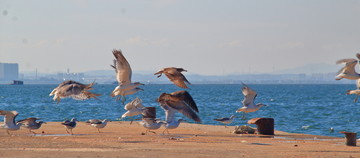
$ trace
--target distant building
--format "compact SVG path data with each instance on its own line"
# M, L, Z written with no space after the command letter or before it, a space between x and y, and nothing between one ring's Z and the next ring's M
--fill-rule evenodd
M19 76L19 67L17 63L0 63L0 81L4 81L8 82L9 81L18 80Z

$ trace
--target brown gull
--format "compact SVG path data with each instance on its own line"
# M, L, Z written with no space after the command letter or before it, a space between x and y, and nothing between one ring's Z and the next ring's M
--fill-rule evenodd
M156 77L160 78L162 74L165 74L169 80L175 84L177 86L181 88L188 88L188 86L184 83L190 84L190 83L186 78L181 72L186 71L184 72L188 72L182 68L170 67L166 67L168 68L164 68L154 74L155 75L159 75Z

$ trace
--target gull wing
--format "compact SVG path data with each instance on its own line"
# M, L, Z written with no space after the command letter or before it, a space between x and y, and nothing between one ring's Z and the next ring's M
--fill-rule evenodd
M120 86L121 85L125 84L130 84L131 82L132 71L130 65L126 59L123 55L121 51L122 50L113 50L113 52L112 52L115 58L114 65L112 65L116 72L116 78Z
M190 83L182 73L180 72L175 68L166 68L164 72L165 74L171 82L172 82L177 86L183 88L188 88L186 84L185 83L191 84Z
M36 120L39 120L41 118L37 118L31 117L32 118L28 118L21 120L17 121L17 123L29 124L34 125L36 124Z
M251 104L254 104L254 101L257 95L256 91L252 90L250 87L243 83L242 82L243 87L242 88L242 92L244 96L244 100L242 102L243 106L247 106Z
M225 121L230 120L230 118L222 117L224 118L219 118L213 119L216 121Z
M172 108L167 105L164 105L162 104L160 105L165 112L166 118L166 122L169 123L169 122L173 122L175 118L175 111L176 113L175 109Z
M184 101L167 101L166 104L167 105L181 113L187 117L194 120L195 121L201 123L201 120L197 114L193 111L192 110Z
M198 108L195 102L190 94L186 91L178 91L171 93L169 98L172 101L183 101L194 110L194 111L199 112Z
M0 110L0 115L4 115L5 116L4 119L4 123L8 125L11 124L17 125L15 123L15 118L18 116L18 112L16 111L10 111Z
M357 65L357 60L355 59L343 59L339 60L335 63L340 64L345 64L345 65L338 73L338 74L343 73L352 74L356 74L355 67L356 63Z
M100 124L103 122L101 120L97 119L91 119L87 121L86 122L86 123L95 124Z

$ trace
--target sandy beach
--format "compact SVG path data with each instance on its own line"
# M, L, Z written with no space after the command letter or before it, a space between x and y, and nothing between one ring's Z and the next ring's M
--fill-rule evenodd
M127 122L109 122L107 126L99 133L95 128L90 126L83 122L79 122L77 126L73 131L74 135L67 134L64 127L58 122L49 122L40 129L34 132L45 134L30 135L27 129L22 129L17 131L13 131L11 136L7 134L5 130L0 129L0 157L4 158L9 157L348 157L360 157L360 149L358 146L354 147L346 146L344 138L328 137L322 136L287 133L279 131L275 131L275 136L268 136L253 134L231 134L235 127L229 125L227 129L223 126L204 125L184 123L178 128L170 131L170 134L162 134L163 128L156 130L156 134L150 133L144 135L145 129L136 122L131 125Z

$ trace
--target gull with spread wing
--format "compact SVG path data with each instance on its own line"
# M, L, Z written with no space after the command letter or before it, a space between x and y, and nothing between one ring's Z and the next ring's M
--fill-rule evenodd
M243 83L242 82L243 87L242 88L242 92L244 96L244 100L242 101L243 107L239 108L236 112L243 112L242 120L243 119L245 119L245 114L250 112L254 112L258 110L263 106L268 106L266 105L261 103L255 104L254 101L257 95L256 91L252 90L250 87Z
M119 100L121 96L123 105L126 99L125 96L133 94L143 89L137 87L144 84L137 82L132 83L131 80L132 74L132 70L129 63L128 62L124 56L121 50L113 50L112 52L115 58L114 60L114 64L110 66L115 69L116 76L117 82L118 80L118 85L113 91L111 94L112 97L118 96L116 100Z
M166 67L168 68L164 68L154 74L155 75L159 75L156 77L160 78L162 74L165 74L169 80L175 84L177 86L181 88L188 88L187 84L185 83L190 84L190 83L186 78L181 72L186 71L184 72L188 72L182 68L170 67Z
M40 121L37 122L37 120L40 120L40 118L30 117L32 118L27 118L16 122L18 123L22 123L22 127L26 127L25 128L29 129L29 132L35 134L37 134L31 130L34 130L39 129L44 122L46 125L46 122Z
M124 106L124 109L127 110L121 117L121 119L125 118L126 117L130 117L142 114L143 111L146 110L142 103L142 100L141 99L137 97L138 98L136 98L132 101L128 103ZM133 121L133 118L130 123L131 125Z
M356 59L350 58L348 59L342 59L337 61L336 64L345 64L345 66L339 70L336 76L336 80L342 80L340 79L344 78L352 80L355 80L360 79L360 74L356 72L355 67L358 62L358 60ZM360 53L357 53L356 55L359 60L360 58Z
M171 106L163 105L162 104L160 105L165 112L166 116L166 124L164 124L165 130L164 129L163 134L164 134L166 130L169 135L169 129L175 129L179 126L182 121L186 121L182 119L180 119L176 120L175 118L175 114L176 110L175 109L170 107Z
M162 106L167 106L181 113L187 117L199 123L201 123L201 119L199 117L196 113L197 112L199 112L198 108L195 102L190 94L186 91L177 91L169 94L165 93L163 93L159 96L157 100L161 105ZM173 120L168 120L171 121Z
M4 124L0 125L0 128L5 128L8 134L10 135L9 130L13 131L18 130L19 130L21 125L23 124L21 123L17 123L15 122L15 118L17 117L19 113L16 111L10 111L0 110L0 115L3 115L4 117Z
M93 98L97 99L97 96L100 96L100 94L97 94L87 91L93 89L92 86L96 83L87 84L83 84L72 80L68 80L66 81L65 81L60 84L49 94L49 96L53 96L54 95L53 99L55 102L56 100L58 104L62 98L65 98L70 97L77 100L84 100L88 99Z

